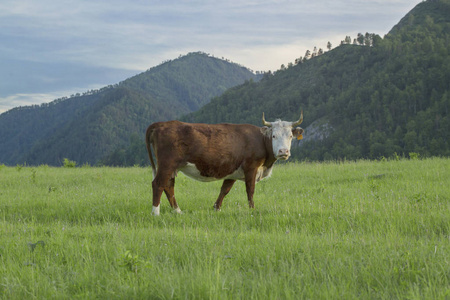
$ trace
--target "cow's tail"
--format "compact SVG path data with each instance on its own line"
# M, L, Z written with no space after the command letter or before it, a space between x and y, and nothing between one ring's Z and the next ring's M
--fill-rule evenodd
M153 180L156 177L157 167L153 158L152 144L152 137L153 131L151 126L147 129L146 136L146 145L150 161L152 169L153 176Z

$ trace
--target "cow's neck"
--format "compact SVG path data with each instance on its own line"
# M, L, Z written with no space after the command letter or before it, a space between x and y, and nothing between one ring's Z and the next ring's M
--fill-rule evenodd
M263 165L265 167L269 169L270 168L271 168L276 161L277 160L275 157L274 152L273 154L272 140L271 133L268 137L268 135L264 135L264 140L267 152L266 159Z

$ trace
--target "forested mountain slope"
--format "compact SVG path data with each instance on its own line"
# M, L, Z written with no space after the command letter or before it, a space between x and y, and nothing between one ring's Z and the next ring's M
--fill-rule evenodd
M89 163L93 164L119 146L128 144L133 133L143 138L145 128L154 121L174 119L181 115L194 111L229 88L250 79L257 80L257 76L247 69L236 64L212 57L203 53L191 53L175 60L169 61L115 85L69 98L59 99L51 103L38 106L22 107L13 109L0 115L0 163L12 165L25 163L33 165L41 164L60 165L62 160L66 157L79 163Z
M102 95L100 92L94 95L86 95L82 97L76 97L63 101L58 100L48 104L37 106L22 107L13 109L0 115L0 163L7 164L20 164L24 163L23 157L26 152L27 154L36 142L54 134L63 126L82 114L94 104Z
M449 84L450 80L450 0L429 0L419 4L400 21L383 39L370 33L362 44L344 44L330 51L264 78L259 82L250 82L231 89L196 112L184 117L185 121L214 123L225 122L261 124L261 114L265 111L267 121L277 118L288 120L297 119L301 108L304 112L304 128L316 121L328 124L332 130L327 138L321 141L300 142L301 147L292 149L298 159L337 159L378 158L415 152L424 155L450 155L450 118L449 114L450 98Z
M346 43L330 51L307 60L296 59L297 64L265 76L259 81L248 69L199 53L194 53L162 64L116 85L46 105L15 109L0 115L0 163L13 164L19 163L60 165L64 156L81 164L87 162L93 164L99 162L112 165L146 164L148 160L143 140L143 133L148 124L155 121L180 118L185 121L215 123L224 122L261 124L261 114L265 111L267 121L279 118L292 121L298 118L300 110L304 110L305 139L292 149L295 158L312 160L374 158L407 155L414 151L424 156L439 155L450 156L450 88L450 0L428 0L419 4L410 12L383 38L375 34L361 35L354 44ZM309 139L313 134L325 139ZM319 124L328 129L321 133ZM199 111L188 114L200 107ZM212 101L205 105L213 97Z

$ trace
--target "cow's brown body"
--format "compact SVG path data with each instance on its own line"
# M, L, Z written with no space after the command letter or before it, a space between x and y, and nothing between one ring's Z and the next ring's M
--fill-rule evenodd
M173 209L181 213L174 196L175 174L180 171L193 178L203 181L224 180L219 196L214 206L218 211L221 207L223 199L237 179L245 181L249 205L252 209L254 207L253 196L256 182L265 177L270 175L272 167L277 158L274 154L271 129L267 127L262 128L246 124L217 124L213 125L205 124L193 124L176 121L154 123L149 126L146 133L146 143L155 178L152 183L153 195L153 208L155 214L159 214L160 197L164 191ZM157 161L157 168L152 156L152 147Z

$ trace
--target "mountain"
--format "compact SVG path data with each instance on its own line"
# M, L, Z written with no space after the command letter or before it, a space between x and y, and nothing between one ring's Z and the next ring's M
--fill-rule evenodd
M417 5L383 38L375 34L358 35L353 45L346 41L339 47L309 59L296 59L297 63L271 74L265 74L261 80L245 68L197 52L162 64L116 85L39 106L17 108L0 115L0 163L12 165L20 163L61 165L61 161L66 157L79 163L118 165L146 164L148 160L142 138L146 127L153 121L176 119L193 122L217 123L222 122L261 124L261 114L265 111L267 121L275 119L296 120L302 108L304 113L305 138L292 148L294 158L316 160L395 157L413 152L425 156L450 156L450 87L450 0L428 0Z
M32 165L43 164L60 165L64 157L74 160L80 164L85 163L95 164L103 157L122 145L128 145L133 134L142 137L147 126L154 121L175 119L182 115L196 110L229 88L242 83L247 80L258 80L257 76L247 69L236 64L198 52L168 61L115 85L67 98L59 99L47 104L16 108L0 115L0 162L9 165L26 163Z
M300 110L304 111L305 138L310 131L317 138L301 140L298 147L293 147L293 155L298 159L309 159L313 160L375 158L408 155L412 152L425 156L450 156L450 88L450 0L428 0L419 4L411 11L383 38L375 34L359 35L353 44L344 44L319 56L306 60L298 60L298 64L276 72L273 76L267 75L259 82L249 82L230 89L197 111L182 118L184 121L215 123L223 122L261 124L261 116L264 111L267 120L277 119L294 120L298 118ZM320 128L326 132L317 133Z

